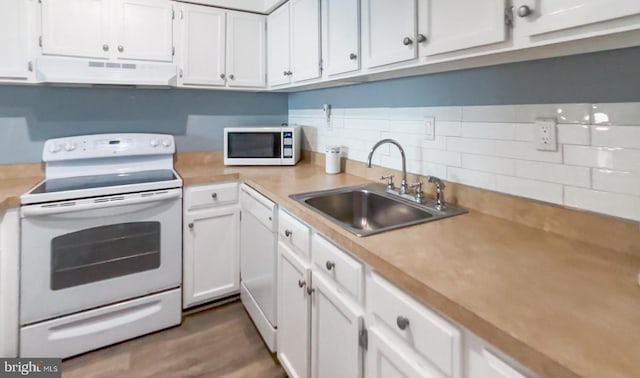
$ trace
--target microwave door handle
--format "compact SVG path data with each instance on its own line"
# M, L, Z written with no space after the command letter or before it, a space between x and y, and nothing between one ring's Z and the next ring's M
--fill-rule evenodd
M160 192L153 195L145 196L139 196L112 201L79 203L74 205L67 206L33 205L23 206L21 210L22 217L26 217L45 216L59 214L82 211L101 209L123 206L165 201L173 199L180 198L182 194L180 189L174 189Z

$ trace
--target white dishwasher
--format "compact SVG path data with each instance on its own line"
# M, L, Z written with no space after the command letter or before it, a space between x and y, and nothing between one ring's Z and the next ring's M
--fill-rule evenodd
M247 185L243 184L240 189L241 221L240 236L241 300L271 352L276 352L276 322L277 254L277 205Z

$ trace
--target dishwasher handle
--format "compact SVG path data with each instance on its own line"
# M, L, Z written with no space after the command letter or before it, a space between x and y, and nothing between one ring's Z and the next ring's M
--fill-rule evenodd
M182 194L182 189L171 189L167 190L120 195L90 199L74 200L61 202L35 205L29 205L21 207L21 215L23 218L28 217L43 216L82 211L86 211L100 209L149 203L166 201L181 198Z

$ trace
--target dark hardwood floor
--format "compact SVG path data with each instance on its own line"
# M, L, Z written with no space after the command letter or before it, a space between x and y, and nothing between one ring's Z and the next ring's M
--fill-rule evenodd
M286 377L286 374L268 350L239 300L216 308L186 316L181 326L142 337L63 361L62 370L64 378L115 377L236 377L241 378L248 377Z

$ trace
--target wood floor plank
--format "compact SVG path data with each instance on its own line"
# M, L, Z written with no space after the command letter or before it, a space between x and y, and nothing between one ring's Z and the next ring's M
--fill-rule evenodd
M133 377L137 378L156 377L201 377L248 378L252 377L267 378L286 377L285 372L269 352L239 300L213 309L187 316L181 326L138 338L63 361L62 370L64 378L82 378Z

